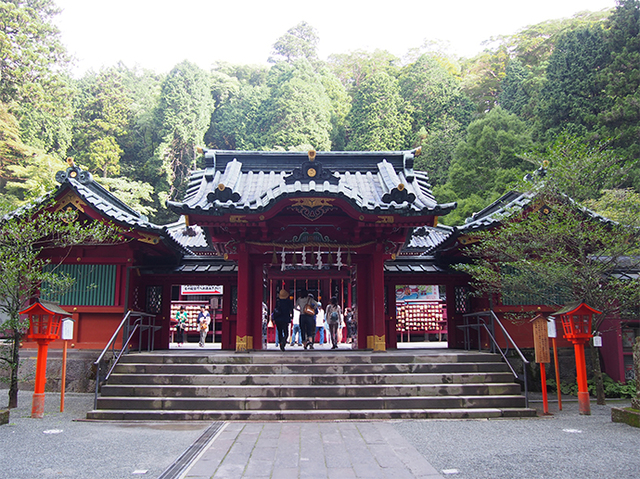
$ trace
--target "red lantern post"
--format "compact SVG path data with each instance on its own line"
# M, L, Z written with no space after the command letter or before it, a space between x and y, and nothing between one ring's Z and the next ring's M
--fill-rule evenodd
M43 418L44 413L46 370L48 347L49 343L58 338L62 317L72 316L54 303L40 300L18 314L27 314L29 318L29 331L28 338L35 340L38 344L38 351L36 367L36 374L34 392L32 404L32 418Z
M586 364L584 350L584 345L592 336L592 320L593 314L600 314L602 313L581 302L576 302L567 305L563 308L555 313L554 316L559 316L563 325L564 337L574 344L574 348L576 359L576 366L578 389L579 412L583 415L590 415L590 408L586 369Z

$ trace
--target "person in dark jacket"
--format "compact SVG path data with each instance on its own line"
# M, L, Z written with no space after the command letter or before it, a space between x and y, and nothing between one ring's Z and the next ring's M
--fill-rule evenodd
M291 322L293 314L293 302L289 297L289 293L284 288L279 292L272 318L276 327L276 333L278 336L278 340L281 351L284 351L287 343L288 337L289 323Z
M308 293L306 297L303 296L297 300L297 304L300 308L300 327L303 333L304 349L313 349L314 339L316 326L315 323L315 315L317 311L317 304L312 293Z

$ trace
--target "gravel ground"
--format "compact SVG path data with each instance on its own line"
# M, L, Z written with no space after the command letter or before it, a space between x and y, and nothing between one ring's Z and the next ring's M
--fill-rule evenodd
M640 479L640 429L611 421L610 407L628 407L629 402L610 401L607 406L596 406L595 401L591 402L591 416L579 416L577 402L563 401L563 411L558 412L557 404L550 404L551 416L527 419L465 420L410 420L394 423L396 430L406 439L445 477L464 479L531 479L535 478L554 479ZM532 403L531 407L542 408L541 404Z
M87 479L156 478L180 456L205 430L211 424L206 422L172 423L133 423L91 422L83 421L87 412L93 408L93 394L66 393L65 398L65 413L60 413L60 393L47 393L45 400L45 414L43 419L31 419L32 392L19 392L19 408L12 409L9 424L0 426L0 478L15 479ZM0 404L6 406L8 398L7 390L0 390Z

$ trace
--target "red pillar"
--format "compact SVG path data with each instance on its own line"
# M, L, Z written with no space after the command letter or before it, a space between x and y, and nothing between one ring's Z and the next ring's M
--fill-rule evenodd
M373 325L373 351L386 351L385 321L384 300L384 259L382 253L382 247L378 243L375 254L371 257L372 301Z
M579 414L584 415L591 415L590 406L588 388L586 369L586 364L584 350L584 343L575 343L574 348L576 360L576 367L578 390Z
M241 243L239 248L238 261L238 283L237 306L236 343L236 352L245 351L253 349L253 339L249 334L250 302L250 294L251 284L249 255L245 244Z
M32 402L32 418L43 418L44 414L45 396L46 372L47 358L49 341L43 340L38 340L38 350L36 366L36 372L34 392Z

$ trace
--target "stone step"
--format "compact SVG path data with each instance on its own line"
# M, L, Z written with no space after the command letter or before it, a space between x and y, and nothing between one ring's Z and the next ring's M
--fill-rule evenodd
M119 374L187 374L193 375L202 374L239 374L250 375L279 374L326 375L371 374L415 373L488 372L503 372L507 370L506 364L499 362L478 363L466 362L456 363L415 363L403 364L399 363L359 364L299 364L295 363L277 364L190 364L172 363L160 364L126 363L117 365L115 371Z
M192 364L278 364L286 363L307 364L336 364L421 363L491 362L501 362L500 355L478 352L438 350L436 354L432 351L424 352L407 353L403 351L388 351L384 353L370 353L359 351L343 351L319 350L310 351L288 350L283 353L279 351L257 351L246 353L239 353L223 351L217 351L209 353L198 350L189 350L174 352L131 353L122 357L119 363L128 363L165 364L169 363Z
M215 386L250 385L354 385L399 384L458 384L481 383L500 383L513 382L513 376L511 372L475 372L473 373L427 373L417 374L407 373L373 374L327 375L277 374L256 374L249 376L245 374L227 374L223 375L209 374L200 374L196 375L186 374L125 374L113 373L109 380L109 385L192 385L196 386L207 385Z
M252 398L248 397L228 398L194 397L187 398L179 397L172 398L144 397L98 397L98 409L159 410L206 411L229 410L300 410L305 411L324 410L397 409L446 409L469 408L525 408L525 399L521 395L502 395L500 396L452 396L426 397L369 397L347 398L320 398L316 397L302 398L283 397L271 398Z
M486 353L451 351L391 351L384 354L358 351L288 351L284 354L278 351L261 351L248 353L196 351L185 351L130 354L124 357L107 384L102 386L97 409L87 414L88 419L154 420L272 420L434 418L497 417L524 417L535 415L535 411L525 407L525 400L511 373L498 356Z
M503 395L519 395L521 386L513 383L495 383L493 384L436 384L372 385L355 385L345 386L341 385L301 386L294 385L280 386L257 386L251 385L222 387L218 386L142 385L103 385L101 393L103 398L114 396L129 397L180 398L240 398L334 398L341 397L359 399L373 397L413 397Z
M536 411L528 408L459 408L451 409L439 408L437 409L406 409L364 410L311 410L307 411L289 410L200 410L196 411L188 410L131 410L119 409L90 411L87 415L87 419L94 420L133 421L216 421L281 421L346 420L379 420L402 419L448 419L536 417Z

